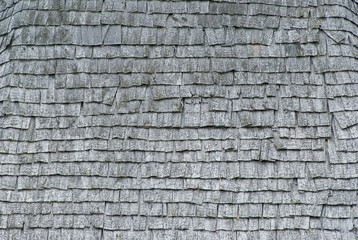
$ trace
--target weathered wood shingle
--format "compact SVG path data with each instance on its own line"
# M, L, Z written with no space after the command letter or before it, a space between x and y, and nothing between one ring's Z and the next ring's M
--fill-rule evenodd
M358 224L357 198L358 184L358 20L358 3L354 0L349 1L217 0L213 1L77 0L0 0L0 239L334 239L356 239Z

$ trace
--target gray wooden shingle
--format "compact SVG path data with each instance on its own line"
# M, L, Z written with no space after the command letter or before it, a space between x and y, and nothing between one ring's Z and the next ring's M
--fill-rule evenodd
M358 136L357 99L357 4L353 2L316 1L228 0L176 2L172 1L109 1L57 1L3 1L0 6L0 183L0 239L150 239L354 239L357 235L357 143Z

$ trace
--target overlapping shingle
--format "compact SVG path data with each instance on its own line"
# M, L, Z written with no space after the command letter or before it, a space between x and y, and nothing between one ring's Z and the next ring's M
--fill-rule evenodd
M357 237L358 144L357 69L358 23L356 19L358 6L355 1L275 1L271 0L157 1L71 0L31 1L0 1L0 239L353 239Z

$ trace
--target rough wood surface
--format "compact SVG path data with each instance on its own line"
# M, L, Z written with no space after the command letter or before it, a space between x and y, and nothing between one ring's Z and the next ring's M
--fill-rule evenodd
M0 0L0 239L256 239L358 239L358 1L306 0L139 1L110 0Z

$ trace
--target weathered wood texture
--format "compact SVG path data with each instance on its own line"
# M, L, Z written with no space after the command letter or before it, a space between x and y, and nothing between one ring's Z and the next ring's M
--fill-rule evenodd
M358 1L308 0L136 1L112 0L0 0L0 239L290 239L358 239Z

